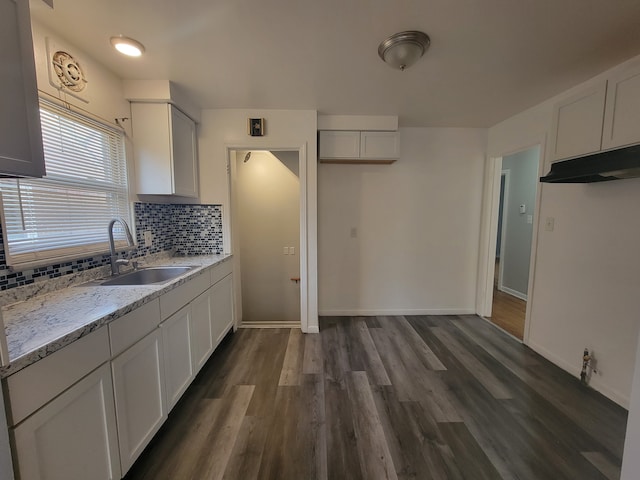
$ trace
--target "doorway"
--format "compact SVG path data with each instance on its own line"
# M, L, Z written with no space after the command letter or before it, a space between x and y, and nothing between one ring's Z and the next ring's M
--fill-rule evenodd
M299 151L237 150L230 154L233 172L232 229L234 252L239 280L237 290L241 325L245 327L299 327L301 318L300 231L300 170Z
M540 145L509 155L502 157L502 165L496 237L495 262L490 321L520 340L524 340L527 302L528 298L531 260L534 231L534 215L536 203L540 154Z

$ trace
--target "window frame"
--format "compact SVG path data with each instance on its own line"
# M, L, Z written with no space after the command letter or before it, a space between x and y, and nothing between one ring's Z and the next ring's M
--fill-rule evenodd
M10 231L7 227L7 216L0 182L0 211L6 266L14 272L42 266L47 266L105 255L110 252L108 237L108 223L114 216L123 217L131 227L135 242L134 211L130 197L131 184L126 152L126 134L124 129L109 124L102 120L41 97L39 103L40 109L63 119L58 122L62 125L65 121L79 129L86 129L99 133L101 149L108 153L101 156L104 161L98 164L98 171L117 168L117 173L111 173L116 180L105 173L103 181L87 177L83 179L72 171L69 177L54 171L51 177L46 175L41 179L26 178L12 179L16 186L8 188L20 198L21 188L26 188L30 185L60 187L60 194L76 189L82 190L88 195L96 195L99 205L97 209L117 211L117 215L107 217L107 211L99 211L95 220L88 222L87 230L69 228L79 238L87 231L90 235L89 241L83 243L79 241L57 248L47 245L43 248L31 249L23 247L19 253L11 252ZM80 154L81 169L92 165L97 155L88 151L90 138L86 142L75 143L87 148L77 150ZM117 223L114 232L116 251L129 249L123 232ZM55 161L66 160L68 154L58 152L48 155L45 145L45 166L49 156L58 156ZM14 224L17 216L21 216L24 225L24 209L20 203L20 214L15 213L15 198L13 202L14 210L10 215ZM82 211L90 208L82 200L76 214L84 215L90 220L90 214ZM64 147L69 145L63 137L66 132L61 126L61 137L53 137ZM66 216L61 209L55 213L62 218ZM46 122L43 122L43 139L45 136ZM40 196L36 203L40 202L48 197ZM10 180L0 178L3 183ZM99 231L103 221L103 231ZM22 182L26 187L18 186ZM59 204L57 208L65 208ZM65 218L70 221L71 216Z

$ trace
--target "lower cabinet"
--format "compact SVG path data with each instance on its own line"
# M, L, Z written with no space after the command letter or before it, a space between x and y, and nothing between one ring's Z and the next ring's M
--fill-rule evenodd
M165 400L165 380L163 366L163 353L161 329L155 329L154 331L113 359L111 363L112 369L121 466L123 475L125 474L167 418L167 412Z
M84 479L101 480L121 479L121 474L113 397L111 372L107 362L74 385L17 426L13 431L18 467L21 480L49 479L54 480Z
M194 376L194 370L192 360L192 318L190 306L185 306L166 320L160 325L162 334L164 352L163 356L164 360L167 406L170 412L190 384Z
M215 284L211 287L211 292L213 307L213 332L214 346L218 345L233 323L233 278L231 273Z
M191 302L191 317L192 321L191 336L194 369L197 373L210 356L215 347L213 335L212 314L212 291L214 287L212 287Z
M112 322L109 327L98 330L2 381L8 395L15 464L18 468L20 480L117 480L124 476L167 418L169 412L178 401L233 323L233 283L230 263L225 262L210 270Z

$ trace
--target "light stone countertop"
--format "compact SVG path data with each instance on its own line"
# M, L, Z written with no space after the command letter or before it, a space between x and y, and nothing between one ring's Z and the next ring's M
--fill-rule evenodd
M149 263L143 261L143 267L164 266L195 266L196 268L166 283L142 286L102 286L96 284L95 274L83 277L92 280L85 283L73 284L73 280L68 280L64 288L43 293L43 289L35 292L33 297L2 307L2 315L5 325L10 364L0 367L0 377L4 378L39 360L167 292L201 273L203 269L214 265L229 259L230 255L216 255L161 257Z

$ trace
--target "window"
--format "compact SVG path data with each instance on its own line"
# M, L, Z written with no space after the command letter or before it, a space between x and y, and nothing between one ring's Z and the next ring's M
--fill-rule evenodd
M123 134L121 131L65 109L45 100L41 100L40 111L46 170L46 177L39 179L0 179L3 213L3 231L7 264L11 266L31 266L49 264L106 252L108 248L107 224L113 217L131 218L127 184ZM124 234L116 230L117 246L125 245Z

